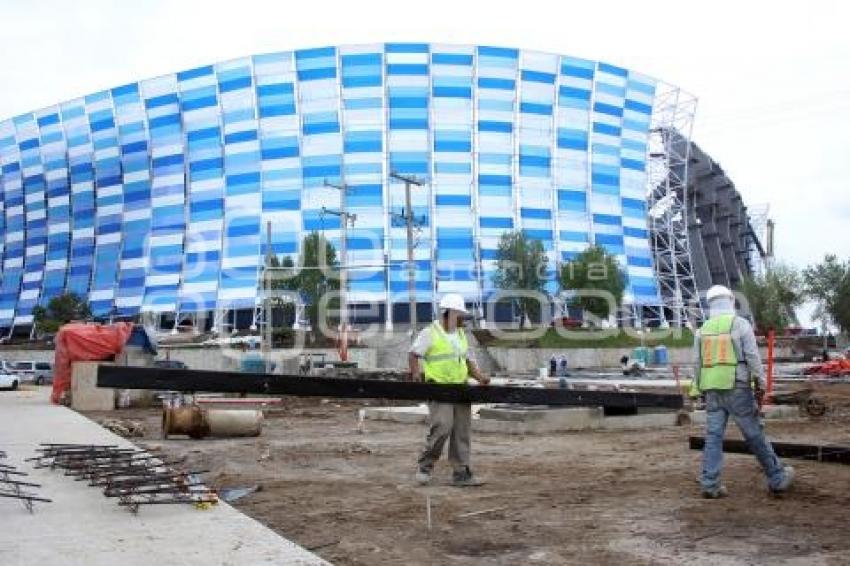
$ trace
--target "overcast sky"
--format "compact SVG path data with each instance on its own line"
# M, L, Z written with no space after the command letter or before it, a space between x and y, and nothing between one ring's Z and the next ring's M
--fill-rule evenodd
M432 0L413 2L332 1L302 2L234 0L226 2L210 1L0 0L0 119L121 84L249 54L348 43L411 41L498 45L532 49L601 60L649 74L690 91L699 98L693 139L723 166L749 205L768 203L776 225L776 251L779 259L801 268L831 252L850 259L850 20L850 3L837 1L780 2L716 1L563 1L475 2Z

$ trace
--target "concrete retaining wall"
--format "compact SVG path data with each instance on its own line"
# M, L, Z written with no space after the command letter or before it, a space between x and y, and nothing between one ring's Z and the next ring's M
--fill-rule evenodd
M238 371L241 366L241 362L246 353L235 349L211 347L162 347L156 359L167 359L184 362L191 369L219 371ZM293 356L293 350L277 350L272 350L271 355L277 364L276 373L296 373L298 366L298 356ZM377 369L377 351L369 348L354 348L349 350L349 360L358 363L358 367L366 369ZM316 360L320 354L324 354L327 361L339 361L338 351L331 349L310 349L304 351L313 355Z
M36 350L14 349L2 349L0 352L0 360L4 360L10 362L25 361L48 362L53 363L54 359L54 350Z
M630 348L612 348L540 349L503 348L488 348L490 354L506 372L526 372L533 371L537 368L548 367L549 361L552 355L558 357L562 355L566 356L570 369L581 368L619 367L621 356L632 353ZM692 348L669 348L668 353L670 364L686 365L692 363Z
M619 359L625 353L630 353L632 348L613 348L601 349L585 348L563 349L491 348L472 348L482 361L498 363L499 368L484 368L493 371L504 371L510 373L523 373L536 372L536 368L547 367L551 356L566 355L570 368L583 368L619 367ZM168 358L186 363L192 369L232 371L238 370L244 353L240 350L214 347L173 347L161 347L157 359ZM366 369L388 368L397 369L407 368L409 339L405 338L366 348L354 348L349 350L349 359L357 362L359 367ZM0 358L11 362L22 361L44 361L53 362L54 352L47 350L9 350L0 350ZM293 373L297 371L298 357L292 357L294 350L272 350L272 355L277 362L277 373ZM668 353L670 364L686 366L692 363L692 348L669 348ZM327 361L339 360L338 352L332 349L310 349L303 351L314 354L325 354ZM780 348L775 352L778 357L790 355L790 349ZM762 350L762 358L766 359L766 351Z

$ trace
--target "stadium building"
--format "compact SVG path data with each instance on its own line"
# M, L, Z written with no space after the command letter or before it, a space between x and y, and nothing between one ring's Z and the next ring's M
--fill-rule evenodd
M543 243L551 271L590 244L599 244L617 256L627 276L626 302L633 317L678 322L694 313L693 299L709 280L733 283L744 265L746 213L739 199L729 209L737 230L712 244L704 211L735 192L688 188L691 123L696 100L672 85L615 65L560 55L499 47L390 43L317 48L252 56L126 84L0 122L0 258L0 326L6 334L31 328L33 308L68 290L87 298L97 317L133 317L146 312L173 320L204 313L207 326L261 324L260 276L267 254L297 256L303 235L319 230L340 249L344 242L352 316L372 305L369 316L390 322L408 321L407 218L414 220L415 295L420 319L429 316L432 304L445 292L460 292L478 309L491 297L498 239L507 230L520 230ZM413 177L419 184L405 184L399 177ZM548 287L558 305L555 280ZM409 188L412 207L404 205Z

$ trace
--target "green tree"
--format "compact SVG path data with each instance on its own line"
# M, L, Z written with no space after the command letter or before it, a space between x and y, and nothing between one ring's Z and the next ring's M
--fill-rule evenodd
M320 312L320 302L325 293L339 290L340 286L339 268L335 247L318 232L313 232L303 238L298 264L298 273L292 279L293 290L298 290L306 302L305 313L314 329L319 322L319 317L323 317L322 323L327 323L327 314ZM328 309L338 309L339 300L335 299L327 303Z
M832 312L832 316L835 323L845 335L850 334L850 274L844 276L844 278L839 288L839 293Z
M758 329L763 332L770 330L781 331L788 327L794 319L794 309L802 303L805 297L802 283L799 273L791 267L780 264L775 266L765 274L754 277L748 277L744 279L739 289L745 296Z
M496 271L493 276L493 283L497 288L507 291L521 291L545 294L546 276L548 260L540 240L530 239L520 230L503 233L498 243ZM531 296L517 296L510 298L520 311L522 325L524 326L527 317L539 321L540 313L540 301Z
M42 306L36 306L33 310L34 321L39 332L54 333L63 325L74 320L86 320L92 317L89 305L79 296L73 293L65 293L51 298L46 308Z
M269 283L269 288L273 291L283 291L298 292L299 284L297 277L297 271L293 259L289 256L284 256L282 259L273 255L269 257L268 264L271 269L268 271ZM294 317L295 305L291 298L276 296L270 297L270 306L272 310L282 311L282 316L284 320L290 320Z
M597 296L583 296L579 295L571 299L571 303L598 317L605 319L611 314L611 302L608 298L613 297L616 308L621 304L626 282L625 274L614 256L606 251L602 246L594 245L577 255L573 260L562 264L559 279L560 286L563 291L583 291L588 290L605 292L609 297Z
M844 331L848 330L846 305L848 285L850 285L850 262L841 262L835 255L827 254L823 261L817 264L808 266L803 272L803 280L806 294L817 303L814 317L822 322L825 328L831 322L838 326ZM845 324L839 322L843 317Z

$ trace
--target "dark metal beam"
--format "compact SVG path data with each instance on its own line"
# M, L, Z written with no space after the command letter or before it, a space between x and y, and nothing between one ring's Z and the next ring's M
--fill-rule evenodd
M850 464L850 446L822 445L776 442L771 442L773 448L778 457L845 464ZM725 439L723 443L723 452L747 454L751 453L745 441L734 439ZM704 437L690 436L689 441L690 449L699 450L704 448Z
M528 404L533 405L624 407L655 407L678 409L683 406L682 396L673 394L637 393L501 386L450 386L433 384L365 379L332 378L250 373L101 365L98 369L97 387L164 390L194 392L244 393L339 398L377 398L418 401Z

